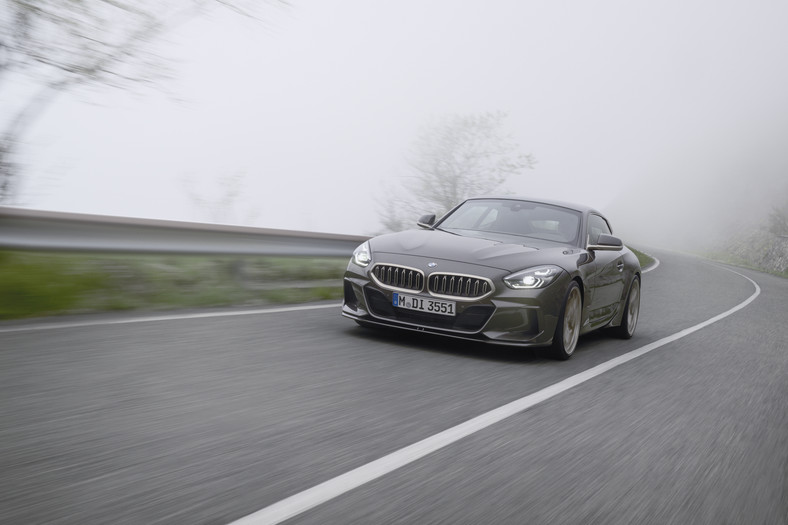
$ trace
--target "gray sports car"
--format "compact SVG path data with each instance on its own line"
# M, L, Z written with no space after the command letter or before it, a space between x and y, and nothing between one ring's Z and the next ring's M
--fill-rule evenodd
M604 216L591 208L555 202L511 197L485 197L466 200L437 221L435 215L425 215L417 222L421 229L377 236L359 246L353 254L344 277L344 300L342 314L364 326L384 326L506 345L533 346L552 346L552 354L559 359L567 359L573 354L580 335L599 328L610 327L622 338L633 337L640 308L640 267L637 257L616 237Z

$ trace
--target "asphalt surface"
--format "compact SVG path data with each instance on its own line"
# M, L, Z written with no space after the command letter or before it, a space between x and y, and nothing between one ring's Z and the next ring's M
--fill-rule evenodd
M223 317L42 329L41 323L0 323L0 524L176 523L224 524L632 350L712 318L746 300L756 291L750 282L720 266L687 256L656 252L662 265L644 276L642 313L635 338L624 342L601 332L582 337L576 355L568 362L551 361L543 351L507 349L394 332L367 331L342 318L336 308ZM747 308L291 519L286 523L671 523L788 524L788 280L736 268L760 285L762 292Z

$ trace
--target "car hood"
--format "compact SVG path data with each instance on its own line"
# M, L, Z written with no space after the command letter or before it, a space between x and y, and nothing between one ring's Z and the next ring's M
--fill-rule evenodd
M531 266L546 264L556 264L561 266L561 262L571 255L575 255L581 252L577 247L531 238L482 232L474 232L462 235L438 230L411 230L375 237L369 241L373 255L386 253L410 255L438 260L446 260L480 265L513 272Z

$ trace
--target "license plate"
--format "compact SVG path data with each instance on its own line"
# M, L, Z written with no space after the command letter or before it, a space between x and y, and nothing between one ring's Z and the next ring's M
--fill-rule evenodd
M408 295L397 293L393 293L393 305L401 308L443 315L452 316L456 316L456 303L451 301L446 301Z

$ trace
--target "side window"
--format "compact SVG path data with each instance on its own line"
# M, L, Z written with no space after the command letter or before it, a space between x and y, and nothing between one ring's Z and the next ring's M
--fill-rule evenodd
M588 231L590 244L596 244L600 234L613 234L606 220L601 216L593 214L589 216L589 227Z

